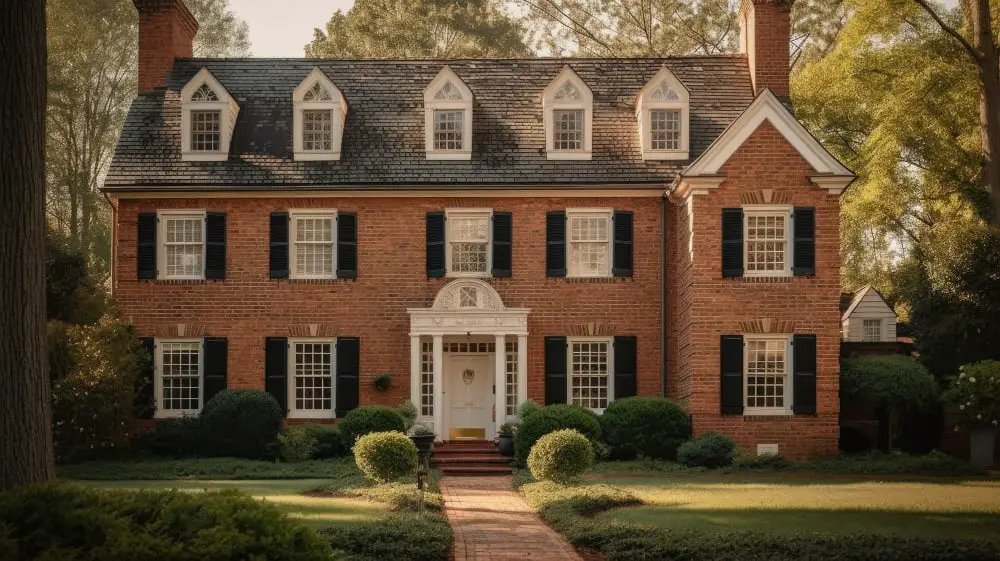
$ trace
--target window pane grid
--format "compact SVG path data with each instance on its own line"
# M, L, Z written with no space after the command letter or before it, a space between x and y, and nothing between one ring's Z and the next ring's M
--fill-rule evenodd
M770 215L748 215L747 220L747 271L777 272L785 270L786 236L784 216Z
M746 408L784 408L785 387L787 378L786 367L786 340L747 340L747 363L746 367L747 377Z
M294 350L295 354L294 363L294 401L296 410L318 410L327 411L332 410L333 364L333 343L296 343Z
M584 136L584 110L579 109L575 110L553 110L554 123L553 140L554 149L560 151L578 151L583 150Z
M582 276L596 276L608 274L610 261L609 232L609 218L605 215L600 216L570 216L570 265L572 274Z
M194 151L220 151L220 111L191 111L191 149Z
M191 217L165 218L164 233L165 233L164 248L166 261L165 268L167 277L188 277L199 276L203 274L203 251L204 247L203 234L204 218L199 216Z
M444 352L461 353L491 353L495 352L495 343L478 343L474 342L470 343L465 342L459 343L453 342L451 343L444 343L443 348Z
M434 110L434 150L453 151L462 150L463 139L464 117L464 111L460 110Z
M597 410L601 410L607 407L608 401L608 342L573 342L571 348L570 403Z
M421 373L420 414L423 416L434 416L434 411L433 396L434 392L433 377L433 344L424 342L421 348Z
M313 276L318 277L333 276L334 272L333 255L334 249L333 228L334 218L330 216L295 217L295 239L294 243L295 259L295 275L304 277Z
M196 411L200 409L200 354L201 344L197 342L161 342L161 377L162 393L161 406L163 410L174 411Z
M451 252L451 271L461 273L483 273L487 272L489 237L489 216L477 216L475 217L449 217L449 236Z
M332 112L328 110L303 110L303 149L307 151L328 151L332 150Z
M677 150L680 146L680 110L654 110L650 112L650 132L651 148L654 150Z
M518 398L518 350L516 342L508 342L505 346L506 381L505 386L506 390L505 395L505 412L507 416L513 416L517 414Z
M881 339L881 320L876 319L872 320L866 318L863 322L863 341L868 342L879 342Z

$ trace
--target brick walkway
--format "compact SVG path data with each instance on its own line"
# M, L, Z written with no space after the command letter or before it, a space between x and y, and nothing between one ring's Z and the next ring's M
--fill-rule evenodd
M536 561L549 560L580 561L581 559L564 539L542 522L538 515L511 489L511 480L510 476L458 477L452 476L441 479L440 486L444 499L446 515L455 532L452 557L455 561L474 560L502 561L532 559Z

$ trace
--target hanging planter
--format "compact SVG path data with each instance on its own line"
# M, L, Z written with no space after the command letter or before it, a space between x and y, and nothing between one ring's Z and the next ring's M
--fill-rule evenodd
M388 390L392 384L392 379L390 374L386 373L380 373L375 376L374 381L374 386L377 392L384 392Z

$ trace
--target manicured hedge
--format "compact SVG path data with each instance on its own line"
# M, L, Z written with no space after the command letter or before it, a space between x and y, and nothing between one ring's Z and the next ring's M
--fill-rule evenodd
M353 448L358 438L366 434L377 432L388 432L392 431L405 432L405 424L402 415L395 409L383 406L362 406L349 411L341 421L338 428L344 448L348 450Z
M340 432L335 425L329 425L313 423L308 423L301 426L311 435L316 439L316 444L313 459L325 459L341 457L349 454L349 449L344 447Z
M594 452L591 443L577 431L572 429L564 429L549 433L541 437L532 448L527 461L528 468L533 476L540 481L553 481L563 483L571 482L594 463Z
M276 399L266 392L257 390L238 389L221 391L205 404L199 418L206 442L207 455L240 457L254 459L274 457L277 451L277 437L282 428L284 418L284 414Z
M440 514L430 514L421 517L410 515L393 515L377 520L354 525L343 525L320 530L320 534L328 540L335 553L345 554L347 559L354 561L446 561L449 557L452 539L452 528Z
M639 457L654 459L675 459L678 447L691 436L691 423L688 414L678 405L666 399L657 397L631 397L614 400L600 417L603 441L610 447L612 459L629 460Z
M368 479L380 483L388 483L404 476L414 473L417 468L418 453L415 445L411 439L400 432L377 432L364 435L357 440L353 449L356 463L359 469Z
M717 468L729 466L737 455L736 447L732 439L720 433L709 432L701 435L685 443L678 448L677 456L678 462L689 467Z
M594 443L600 442L601 436L601 428L597 416L591 411L580 406L559 404L543 407L533 411L527 416L522 418L518 431L514 438L515 456L515 464L521 467L526 466L527 459L532 447L544 435L560 429L575 429Z

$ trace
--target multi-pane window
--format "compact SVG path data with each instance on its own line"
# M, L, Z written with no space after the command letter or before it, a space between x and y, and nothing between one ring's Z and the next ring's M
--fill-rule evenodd
M202 341L158 341L160 363L159 374L159 391L158 416L174 416L198 412L201 408L202 372L201 355Z
M877 342L881 341L881 320L877 319L863 319L863 342Z
M444 343L443 348L444 352L455 353L491 353L495 352L495 343L473 342L452 342L450 343Z
M579 151L584 149L584 109L572 109L570 110L553 110L554 129L553 134L553 148L557 151Z
M434 373L433 362L433 344L429 342L424 342L421 347L420 380L420 415L429 417L434 415L434 382L433 377Z
M789 274L787 250L788 246L788 212L746 212L745 249L745 268L747 276L777 276Z
M306 417L322 417L332 415L334 402L333 391L334 357L334 341L295 341L292 350L292 366L290 380L291 389L290 410Z
M599 341L571 341L569 357L570 372L569 381L569 400L570 404L582 406L600 412L606 408L609 400L609 378L610 372L609 351L610 343L606 340Z
M611 248L610 227L611 216L609 212L602 211L592 212L581 212L567 211L568 221L569 277L590 277L611 276L610 260Z
M458 276L482 276L488 274L489 236L490 212L478 212L476 213L449 213L447 218L448 228L448 274Z
M517 415L518 401L518 350L516 342L506 342L505 347L505 413L507 417Z
M332 150L333 135L332 130L332 111L328 110L303 110L302 114L303 138L303 149L306 151L328 151Z
M161 213L159 219L161 224L163 267L158 278L191 279L203 278L204 274L204 225L205 219L203 214L169 214Z
M745 367L746 377L746 400L745 404L747 412L762 411L782 412L786 410L787 384L788 379L786 358L788 341L784 338L747 338L746 343L746 363Z
M441 151L452 151L461 150L463 146L464 114L464 110L434 110L434 132L433 136L434 144L434 150Z
M681 114L680 110L675 109L673 110L650 110L650 141L652 150L677 150L680 148L681 130Z
M291 217L292 223L293 242L292 261L292 277L306 279L333 278L335 273L334 255L335 247L334 231L335 227L335 214L292 213Z
M220 150L220 139L221 129L220 125L221 111L213 110L215 111L191 111L191 151L216 152Z

